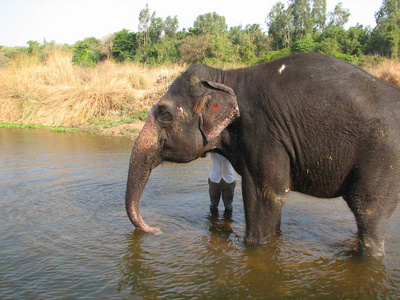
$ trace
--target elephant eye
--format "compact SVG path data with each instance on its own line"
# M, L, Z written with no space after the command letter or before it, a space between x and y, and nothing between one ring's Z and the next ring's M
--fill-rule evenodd
M170 112L166 110L160 110L157 115L157 120L161 122L170 122L174 119L173 118Z

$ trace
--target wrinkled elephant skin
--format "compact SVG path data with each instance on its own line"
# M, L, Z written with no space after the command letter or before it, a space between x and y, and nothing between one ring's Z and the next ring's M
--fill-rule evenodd
M167 92L153 107L132 151L126 197L126 206L129 217L136 227L147 232L158 232L157 228L150 227L142 219L139 208L140 198L152 170L163 161L184 163L189 162L209 152L217 152L227 157L235 169L242 177L242 186L246 225L245 241L252 244L266 244L274 238L280 226L282 207L290 190L318 197L329 198L342 196L354 214L358 228L359 250L363 255L384 256L384 241L386 225L399 200L400 192L400 90L351 64L322 54L308 53L293 55L248 68L226 71L203 66L193 66L175 80Z

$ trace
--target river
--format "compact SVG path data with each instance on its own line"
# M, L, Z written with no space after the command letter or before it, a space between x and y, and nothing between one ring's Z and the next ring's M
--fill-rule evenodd
M292 192L284 206L282 218L282 235L269 246L251 247L243 243L245 225L239 175L232 216L224 216L222 205L218 216L210 215L207 181L210 163L208 158L181 165L165 163L154 170L142 197L141 206L142 215L149 225L161 227L162 234L152 235L136 231L126 215L124 201L129 158L133 142L124 138L107 138L84 133L56 133L43 129L11 129L1 128L0 136L0 299L245 299L400 299L400 214L398 208L390 220L387 231L386 256L382 259L361 258L353 251L356 247L356 225L352 214L342 199L317 199Z

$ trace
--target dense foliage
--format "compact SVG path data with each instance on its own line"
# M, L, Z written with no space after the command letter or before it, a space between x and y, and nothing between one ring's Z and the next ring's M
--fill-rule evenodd
M346 30L344 26L348 21L351 12L338 3L332 12L327 12L325 0L288 0L288 4L278 1L266 15L267 32L263 32L260 24L253 24L245 26L235 26L228 29L225 18L214 12L198 16L192 27L178 31L179 25L178 18L169 16L164 20L156 16L156 12L151 12L148 5L140 11L138 31L136 32L125 29L108 36L102 40L88 38L73 45L74 53L73 60L76 65L92 66L103 59L113 59L119 62L131 61L151 65L173 63L252 64L295 52L317 51L362 64L365 55L398 59L400 50L400 0L383 0L380 10L375 13L376 25L373 29L359 24ZM47 46L34 41L28 41L29 47L23 50L30 53L39 51ZM15 55L15 48L1 51L8 57Z

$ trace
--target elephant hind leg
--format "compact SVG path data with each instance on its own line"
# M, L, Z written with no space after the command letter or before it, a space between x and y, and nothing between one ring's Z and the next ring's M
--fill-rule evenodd
M399 201L400 191L392 177L390 180L392 183L385 182L381 187L377 185L373 187L357 183L357 191L354 191L346 196L344 198L355 216L358 229L359 244L358 251L362 254L368 256L384 256L385 252L385 241L386 227L390 217L394 211Z

